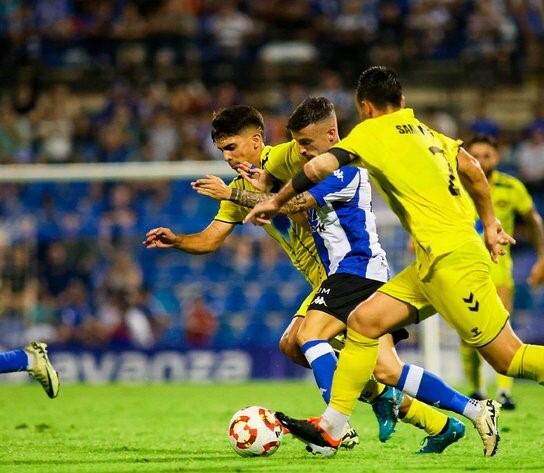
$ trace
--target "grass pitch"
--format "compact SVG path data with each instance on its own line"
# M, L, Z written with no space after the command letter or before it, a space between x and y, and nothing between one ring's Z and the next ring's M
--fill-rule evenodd
M544 471L544 389L536 385L519 383L514 387L519 410L503 413L501 418L502 438L497 457L485 459L482 455L482 447L477 432L465 421L468 435L441 455L414 455L425 433L401 422L389 443L381 444L377 439L377 426L369 408L361 405L352 419L359 432L363 443L351 452L340 451L332 460L308 455L299 441L287 435L279 450L270 458L240 458L231 450L226 437L226 430L229 419L236 410L246 405L259 404L298 416L316 415L322 411L323 405L312 383L299 382L285 383L260 382L237 385L214 384L198 385L146 385L62 386L59 399L48 400L37 384L18 386L0 385L0 472L94 472L190 472L209 473L238 472L242 473L339 472L370 472L415 471L423 472L454 471Z

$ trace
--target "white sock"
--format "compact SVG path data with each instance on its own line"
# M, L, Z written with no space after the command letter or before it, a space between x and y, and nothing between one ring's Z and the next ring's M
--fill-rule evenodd
M341 413L328 405L326 409L322 416L320 426L326 431L335 439L340 439L342 436L347 423L349 419L349 416Z
M480 402L474 399L470 399L470 400L465 407L463 411L463 415L473 421L475 421L478 416L480 413L481 409Z
M33 355L24 350L23 350L27 357L27 365L26 369L27 371L31 369L33 367L34 357Z

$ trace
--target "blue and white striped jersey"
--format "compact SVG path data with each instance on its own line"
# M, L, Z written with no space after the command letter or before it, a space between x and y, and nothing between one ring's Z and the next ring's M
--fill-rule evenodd
M375 218L371 205L371 190L366 169L348 166L339 169L308 191L315 199L319 207L308 210L309 221L319 255L328 274L345 273L384 282L388 280L390 276L386 255L379 242L376 229Z

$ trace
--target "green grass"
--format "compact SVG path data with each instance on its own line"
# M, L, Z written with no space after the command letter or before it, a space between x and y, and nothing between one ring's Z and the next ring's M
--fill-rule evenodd
M285 473L290 472L366 472L416 471L422 473L440 471L544 471L543 441L544 421L544 390L533 384L516 384L516 397L520 405L517 411L503 413L501 419L503 436L497 457L483 458L480 440L473 428L467 424L467 436L441 455L421 456L413 454L425 433L401 422L392 440L382 445L377 439L377 427L369 408L361 406L353 417L353 423L358 429L363 442L352 452L340 452L332 459L312 457L305 452L300 442L286 435L279 450L271 458L240 458L231 450L226 437L227 424L234 411L246 405L260 404L299 416L316 415L324 408L314 388L310 383L262 383L237 385L160 385L64 386L58 399L52 401L46 398L38 385L0 386L0 472L94 472L200 472L204 473L235 472Z

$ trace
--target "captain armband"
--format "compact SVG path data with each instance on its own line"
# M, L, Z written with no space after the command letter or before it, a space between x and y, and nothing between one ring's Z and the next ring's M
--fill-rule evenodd
M292 186L296 194L300 194L306 191L311 188L316 184L312 180L308 178L304 172L304 169L300 170L292 179Z
M348 165L354 161L357 157L357 156L347 151L340 148L332 148L327 152L335 156L338 162L340 167Z

